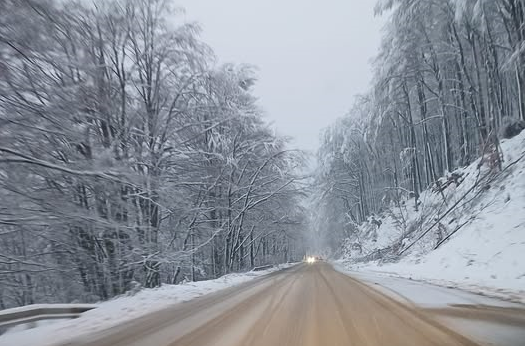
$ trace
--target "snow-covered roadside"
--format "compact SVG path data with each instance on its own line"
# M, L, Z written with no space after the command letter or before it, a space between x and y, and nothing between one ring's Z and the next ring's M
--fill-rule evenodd
M481 176L487 173L487 166L478 171L479 160L457 172L464 179L458 184L452 183L440 194L430 189L421 193L421 204L416 212L411 199L400 208L396 208L360 226L360 234L357 240L348 240L343 259L344 267L348 270L383 273L389 275L424 281L443 286L452 287L519 302L525 303L525 158L525 130L519 136L501 142L504 174L493 181L485 181L473 190L471 189ZM397 262L379 261L361 262L356 260L390 246L398 246L402 249L407 248L427 229L431 230L405 252ZM457 207L449 214L444 213L458 201ZM480 194L478 198L470 200L476 193ZM431 228L436 221L440 223ZM470 191L468 197L461 200Z
M72 336L87 335L99 332L127 322L148 314L165 309L174 304L191 300L198 297L247 282L261 276L293 266L295 264L282 264L267 270L253 272L226 275L214 280L187 283L179 285L164 285L160 288L143 290L131 296L123 296L98 304L97 308L83 313L79 318L71 320L60 320L55 323L47 323L36 328L23 330L17 328L0 336L0 346L40 345L39 346L58 344L67 340Z
M338 262L334 262L334 268L340 272L357 279L379 290L383 293L393 298L402 302L408 302L417 306L427 308L439 308L454 305L476 305L519 308L523 309L524 305L513 302L502 300L497 297L473 293L471 289L468 291L454 285L446 285L442 282L417 280L397 276L391 273L357 270L347 267L344 263Z
M525 337L525 330L522 325L501 323L496 320L486 320L471 316L467 318L439 313L440 309L447 309L459 306L492 307L506 311L523 311L524 305L493 298L461 290L456 288L439 286L426 282L397 277L384 272L357 271L349 270L342 262L334 262L334 268L343 273L357 279L384 294L403 303L434 311L433 317L446 326L482 345L514 346L523 344Z
M465 291L465 293L475 294L507 301L525 304L525 288L508 288L511 287L516 287L516 283L511 280L508 282L498 283L485 281L487 274L475 276L467 279L464 275L469 275L471 272L464 272L462 269L449 271L439 268L429 271L428 266L415 264L411 265L404 261L403 262L382 265L377 262L371 262L363 264L344 264L345 271L352 274L360 277L364 277L372 275L377 275L389 278L393 280L398 279L407 280L440 287Z

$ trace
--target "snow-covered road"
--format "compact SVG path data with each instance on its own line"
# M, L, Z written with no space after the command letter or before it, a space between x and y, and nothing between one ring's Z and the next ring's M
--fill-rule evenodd
M29 325L20 325L10 329L4 334L0 334L0 346L47 346L65 343L73 336L90 338L91 336L105 333L109 330L126 324L139 318L165 310L181 303L190 301L198 297L241 285L246 284L275 272L291 267L293 263L277 265L267 270L242 273L235 273L226 275L217 279L197 282L189 282L177 285L164 285L158 288L150 289L145 289L122 296L97 304L98 308L83 313L80 318L63 320L47 320L36 322L37 328L26 329ZM9 310L12 311L21 311L27 309L24 307ZM55 304L54 307L60 306Z
M86 327L90 322L89 314L77 320L7 335L0 337L0 346L46 345L51 346L194 346L241 346L296 345L307 346L338 345L381 346L473 346L478 345L525 346L525 310L522 305L498 300L461 291L369 272L340 273L329 264L328 263L302 264L253 279L237 277L235 286L218 282L202 283L203 287L230 286L223 290L191 299L174 304L166 290L176 293L177 288L167 288L154 294L158 299L148 301L156 304L148 309L146 297L154 292L139 293L133 297L127 297L92 312L90 317L97 316L96 328L89 331ZM116 320L114 310L118 310L123 316ZM166 308L160 308L163 300Z
M458 289L454 287L446 287L434 285L426 282L397 277L385 273L366 271L349 271L336 264L336 269L360 281L405 304L415 306L430 314L436 319L450 328L465 335L483 345L498 346L520 346L525 345L525 305L476 294Z
M112 309L103 306L97 313L99 320L96 329L89 331L85 328L89 321L89 314L75 321L67 321L59 328L50 326L0 337L0 346L42 345L73 346L144 346L148 345L169 346L215 345L219 346L306 345L414 346L471 345L523 346L525 338L525 311L521 305L409 280L389 277L374 273L340 273L325 262L311 265L303 264L251 280L246 278L237 280L244 283L217 292L180 303L170 305L169 295L162 295L166 305L164 309L159 309L162 300L149 310L144 303L147 292L113 303L124 316L116 320L114 315L104 316L104 312L109 313ZM211 286L211 282L202 285Z

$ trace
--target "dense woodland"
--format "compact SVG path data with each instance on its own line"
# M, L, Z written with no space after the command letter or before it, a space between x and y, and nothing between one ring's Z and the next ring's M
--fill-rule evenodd
M0 5L0 245L0 308L43 302L95 301L109 298L133 289L214 277L263 264L298 259L304 252L304 231L310 218L302 206L307 184L297 175L304 170L304 154L287 148L287 139L276 134L265 122L252 91L256 78L251 66L218 65L211 49L199 40L199 25L184 24L169 0L97 0L93 1L1 0ZM499 141L519 130L525 122L525 0L380 0L376 12L389 18L378 57L374 63L374 78L371 91L357 98L349 113L322 133L313 190L312 221L333 249L339 247L343 239L355 233L358 225L391 207L408 202L411 208L419 208L419 193L430 187L439 191L439 179L482 156L492 170L501 166Z
M496 170L501 163L499 139L511 136L524 127L525 113L525 0L381 0L376 7L377 13L389 16L379 54L374 63L374 78L371 90L357 99L350 112L323 133L316 182L315 204L319 212L316 222L331 247L339 247L342 239L352 236L360 223L366 220L375 220L375 216L407 200L417 211L421 191L430 187L439 190L438 179L482 156L485 164Z
M95 301L112 297L139 286L154 287L162 284L209 278L267 263L282 262L302 256L301 243L305 213L297 202L303 197L304 186L298 176L304 161L302 153L287 149L286 139L275 134L265 122L251 90L256 79L250 66L217 65L212 50L198 39L199 26L181 23L179 11L163 0L101 0L87 3L45 0L1 0L0 8L0 308L43 302ZM514 97L515 84L503 83L505 97Z

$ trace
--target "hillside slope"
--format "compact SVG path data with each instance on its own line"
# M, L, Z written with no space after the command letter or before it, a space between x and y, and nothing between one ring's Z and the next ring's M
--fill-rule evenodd
M350 267L385 272L446 285L451 285L474 291L487 293L525 302L525 130L519 136L501 142L503 161L502 170L490 170L486 163L480 165L480 159L469 166L441 179L442 184L451 183L440 193L435 188L422 192L419 208L416 212L413 199L392 208L382 215L372 218L360 226L358 234L353 239L347 239L343 247L343 263Z

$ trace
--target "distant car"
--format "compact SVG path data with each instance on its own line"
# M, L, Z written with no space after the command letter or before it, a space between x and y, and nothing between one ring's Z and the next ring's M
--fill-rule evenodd
M316 262L316 257L312 256L306 256L305 258L305 262L309 264L312 264Z
M307 263L312 264L319 261L323 261L323 258L320 256L305 256L304 261Z

